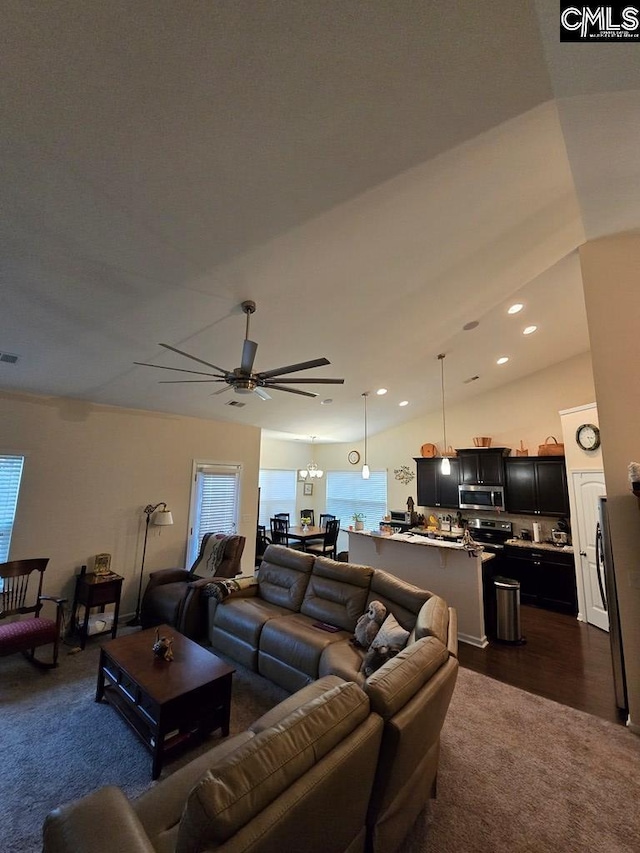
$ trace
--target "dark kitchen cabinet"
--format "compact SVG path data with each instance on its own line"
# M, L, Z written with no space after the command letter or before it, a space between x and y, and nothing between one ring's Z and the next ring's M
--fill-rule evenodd
M504 468L504 460L511 450L507 448L487 448L482 450L472 449L461 449L457 450L460 466L460 483L467 484L503 485L505 477Z
M572 553L506 545L504 555L504 574L521 582L521 601L525 604L532 604L543 608L576 615L578 611L574 558Z
M441 473L442 458L416 458L417 478L417 505L424 507L438 507L454 509L459 508L458 495L460 461L457 457L450 458L451 472L448 476Z
M569 514L569 500L564 457L518 457L505 460L505 473L506 477L505 498L507 511L513 513L565 516Z

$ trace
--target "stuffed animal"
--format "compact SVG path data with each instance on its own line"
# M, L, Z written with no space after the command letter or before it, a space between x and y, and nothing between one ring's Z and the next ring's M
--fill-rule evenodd
M162 658L166 661L172 661L174 657L172 646L173 644L173 637L160 637L159 630L156 630L156 640L153 645L153 652L156 657Z
M364 649L368 649L378 632L386 617L387 610L384 604L377 600L373 600L365 613L360 616L356 623L354 636L352 640L354 646Z
M361 669L367 678L381 667L387 661L397 655L400 650L399 648L382 645L374 648L370 648L364 658Z

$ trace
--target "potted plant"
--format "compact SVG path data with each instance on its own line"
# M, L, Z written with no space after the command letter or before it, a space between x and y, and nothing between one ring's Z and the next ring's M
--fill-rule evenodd
M303 516L302 518L301 516L301 521L303 528L304 531L307 531L311 522L311 518L307 516Z
M352 515L352 519L354 523L355 530L364 530L364 524L365 514L356 512Z

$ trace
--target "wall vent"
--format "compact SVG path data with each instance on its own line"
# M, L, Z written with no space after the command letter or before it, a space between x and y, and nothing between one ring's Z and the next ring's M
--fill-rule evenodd
M227 401L226 405L236 407L244 407L246 404L243 402L233 400L228 402Z
M19 359L18 355L2 352L0 352L0 362L8 363L13 364L17 363L18 359Z

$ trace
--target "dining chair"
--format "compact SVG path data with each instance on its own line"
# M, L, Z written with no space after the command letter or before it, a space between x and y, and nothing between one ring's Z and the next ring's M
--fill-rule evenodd
M337 540L340 528L340 520L335 518L327 520L326 530L322 541L317 543L311 543L307 544L306 551L314 554L331 557L336 560L337 546Z
M311 526L315 526L315 515L313 509L303 509L300 513L301 524L304 517L311 520L307 523Z
M321 528L326 526L328 520L333 520L337 517L334 515L324 513L326 514L320 514L319 519L319 525Z
M23 652L29 661L41 667L57 667L59 645L63 621L63 606L66 600L42 594L43 576L50 558L36 558L8 562L0 564L0 621L11 616L14 620L0 625L0 656ZM35 648L49 644L53 646L51 663L41 661L35 658ZM50 601L56 604L56 621L40 616L44 601ZM23 616L30 617L14 619Z
M258 525L257 528L256 542L255 557L255 567L259 567L262 561L262 558L267 547L272 541L266 534L266 525Z
M274 514L274 518L282 519L286 521L287 527L290 525L290 513L286 512L287 513L278 513Z
M271 539L272 543L275 544L281 545L298 550L302 547L300 543L290 543L288 535L289 524L285 519L277 516L270 519Z

